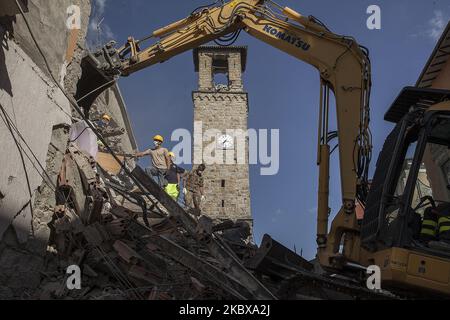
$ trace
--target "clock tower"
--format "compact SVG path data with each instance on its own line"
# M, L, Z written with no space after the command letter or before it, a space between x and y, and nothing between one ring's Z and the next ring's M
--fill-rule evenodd
M194 136L194 157L199 150L203 153L211 151L216 155L215 159L223 159L223 163L209 163L205 161L207 168L204 174L204 187L206 200L202 202L202 212L218 222L228 219L248 222L253 228L253 221L251 213L248 154L248 138L242 139L237 137L233 132L248 132L248 95L243 86L242 75L246 68L247 47L214 47L200 47L194 51L195 70L199 75L199 85L198 90L193 92L194 114L194 119L196 126L201 125L203 133L210 131L215 132L212 137L205 138Z

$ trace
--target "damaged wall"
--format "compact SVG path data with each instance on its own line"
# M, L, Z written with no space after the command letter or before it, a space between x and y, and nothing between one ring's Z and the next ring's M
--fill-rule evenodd
M21 16L4 16L4 12L0 12L0 32L2 39L0 51L0 103L4 110L0 114L0 140L3 150L9 150L0 154L0 162L2 166L0 173L0 286L8 287L16 295L25 289L35 287L39 280L39 272L42 266L50 231L47 225L52 218L55 195L51 187L43 180L45 168L50 179L54 185L67 143L72 110L68 101L53 82ZM58 1L36 0L27 0L26 5L26 15L40 45L49 62L53 75L64 84L69 92L73 94L81 74L80 62L86 35L91 7L89 0L64 0ZM67 8L74 3L81 8L82 30L71 30L66 27Z
M64 68L66 57L72 55L66 51L69 49L73 52L74 46L69 42L79 39L83 41L78 43L84 46L84 39L87 31L91 8L90 0L60 0L56 1L40 0L21 0L24 5L27 18L39 44L49 63L52 73L57 76L65 73ZM0 11L0 23L9 33L14 40L39 67L45 74L47 72L42 58L33 42L23 18L18 14L14 16L4 16ZM72 5L76 5L80 7L81 13L81 30L68 30L66 23L68 19L67 9ZM7 2L13 2L13 0L7 0Z
M16 132L14 138L9 131L7 120L2 112L2 124L0 128L0 139L2 147L10 151L0 154L0 160L3 165L0 175L0 190L4 196L0 210L0 234L1 236L12 221L20 242L26 242L30 228L31 216L31 207L26 205L30 200L30 192L32 196L42 182L42 170L37 163L45 164L48 148L52 134L53 127L62 123L70 124L70 104L43 73L14 42L8 42L9 50L5 52L5 61L6 69L1 71L2 77L6 75L11 82L11 95L4 91L0 91L0 102L6 113L32 150L37 160L33 156ZM30 155L32 162L25 154L25 150ZM24 94L24 92L31 92L34 94ZM28 177L23 172L28 172Z

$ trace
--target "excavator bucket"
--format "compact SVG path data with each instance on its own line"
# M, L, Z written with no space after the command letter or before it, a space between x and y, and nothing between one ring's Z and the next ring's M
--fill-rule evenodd
M87 112L88 112L91 106L100 94L115 84L120 74L120 60L112 44L109 44L95 53L88 52L81 61L82 75L80 81L79 80L75 98L80 106Z

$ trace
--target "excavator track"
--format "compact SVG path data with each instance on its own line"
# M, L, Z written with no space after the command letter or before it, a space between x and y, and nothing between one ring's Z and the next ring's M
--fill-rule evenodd
M339 280L309 272L305 272L299 271L298 274L284 281L279 290L279 295L280 299L299 299L303 298L308 299L312 298L325 299L337 299L368 300L399 300L403 298L386 291L373 291L365 288L339 279ZM313 291L314 296L307 295L298 293L306 290Z

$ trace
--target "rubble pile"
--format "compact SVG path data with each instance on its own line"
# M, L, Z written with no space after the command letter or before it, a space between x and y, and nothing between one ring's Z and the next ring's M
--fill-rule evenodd
M250 240L250 227L247 223L228 221L217 223L206 215L199 217L190 214L167 194L138 165L130 172L131 161L126 161L121 171L117 175L107 171L87 153L81 150L74 144L69 144L59 174L53 218L49 224L51 232L44 269L41 273L41 282L37 290L25 298L38 299L126 300L211 300L300 299L323 298L345 299L360 298L387 298L361 288L358 284L330 278L320 274L314 265L266 235L259 249ZM80 288L71 289L71 269L74 265L81 270Z
M254 245L245 243L249 235L247 226L229 221L216 225L208 218L204 216L197 220L187 214L184 209L164 193L150 178L142 177L143 172L138 166L132 173L141 180L144 192L129 192L137 189L123 171L117 175L113 175L104 170L86 153L71 144L66 153L60 173L56 194L57 204L50 226L52 230L45 270L42 274L42 282L33 299L163 299L223 299L272 297L270 292L244 268L241 262L255 255L256 249ZM67 269L74 265L82 269L81 290L67 290Z

